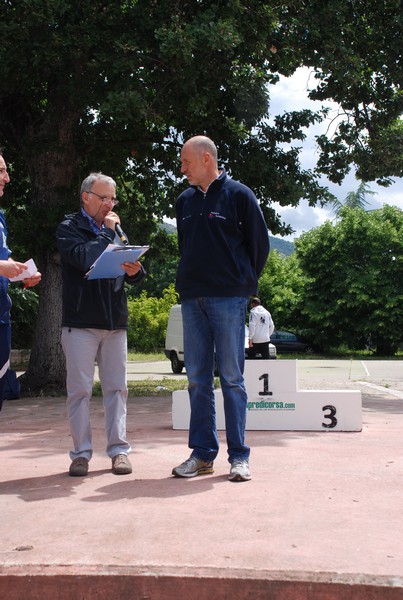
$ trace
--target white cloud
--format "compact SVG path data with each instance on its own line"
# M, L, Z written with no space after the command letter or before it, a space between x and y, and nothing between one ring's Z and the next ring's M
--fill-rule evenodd
M291 78L282 77L277 85L270 87L270 113L272 117L286 111L299 110L308 108L316 110L325 104L310 100L307 96L309 89L313 89L316 84L313 74L306 68L299 68ZM303 232L323 224L327 220L332 220L335 216L330 208L309 207L307 201L302 200L298 207L292 208L273 204L273 208L278 212L282 220L291 225L296 233L284 239L292 240ZM295 145L301 147L300 160L302 168L310 169L315 166L318 156L314 136L323 133L332 133L338 120L338 106L334 103L326 103L331 109L329 116L322 124L317 124L306 130L307 136L306 140L302 142L297 141ZM369 209L379 208L385 204L394 205L403 209L403 178L396 178L391 186L387 188L378 185L374 182L369 183L370 188L377 195L368 195L367 200ZM343 200L350 191L355 191L358 187L359 183L352 170L345 178L341 185L333 184L323 177L320 183L328 188L339 200Z
M292 241L304 232L321 225L327 220L334 218L331 214L330 209L318 207L313 208L309 206L307 200L301 200L297 207L282 207L276 203L272 205L280 215L282 220L287 224L291 224L296 233L283 238Z

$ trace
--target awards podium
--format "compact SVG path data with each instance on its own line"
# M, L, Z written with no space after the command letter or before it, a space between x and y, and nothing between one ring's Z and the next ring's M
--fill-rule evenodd
M297 382L297 360L247 360L245 364L245 383L248 396L246 430L278 430L335 431L362 431L362 409L361 392L353 390L299 390ZM190 405L188 392L183 390L173 392L172 403L172 413L173 429L189 429ZM216 422L218 431L225 429L222 389L215 389L216 407Z

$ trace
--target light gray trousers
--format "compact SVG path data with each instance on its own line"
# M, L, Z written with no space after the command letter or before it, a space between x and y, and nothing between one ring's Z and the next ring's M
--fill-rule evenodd
M105 419L105 429L107 442L106 449L108 456L112 458L119 453L128 454L131 450L130 444L126 440L126 427L127 399L128 395L126 369L127 353L127 335L125 330L82 329L78 328L63 327L61 341L66 360L67 376L66 382L67 392L67 411L74 448L70 453L71 460L81 455L90 460L93 452L92 443L92 433L90 421L90 405L95 369L95 361L97 362L102 390Z

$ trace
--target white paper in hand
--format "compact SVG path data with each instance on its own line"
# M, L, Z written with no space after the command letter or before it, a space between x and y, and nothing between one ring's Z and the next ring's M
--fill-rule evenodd
M35 263L33 259L30 259L24 263L27 267L22 273L14 277L10 278L10 281L14 282L17 281L21 281L29 278L33 276L37 273L38 270Z

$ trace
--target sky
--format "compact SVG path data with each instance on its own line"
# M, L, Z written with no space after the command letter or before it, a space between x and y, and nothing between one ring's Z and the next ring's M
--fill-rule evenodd
M311 101L307 96L307 90L315 86L315 81L307 68L299 68L293 76L288 78L282 77L277 85L270 87L270 114L274 116L285 111L298 110L309 108L315 110L326 104L316 101ZM296 233L282 239L292 241L304 232L321 225L326 221L334 219L334 214L331 208L309 207L307 201L302 200L298 207L282 207L275 202L272 206L276 209L282 220L291 225ZM297 141L297 145L301 147L300 161L302 168L307 169L314 168L318 157L314 136L325 133L337 113L337 104L326 103L333 109L327 119L321 124L313 126L306 130L307 137L304 142ZM395 178L393 184L387 188L378 185L374 182L368 182L370 189L377 195L368 195L366 209L373 209L380 208L385 204L395 205L403 210L403 178ZM350 191L356 191L360 183L355 177L353 169L345 178L341 185L333 184L324 177L320 180L321 185L327 186L332 193L340 200L344 200Z

